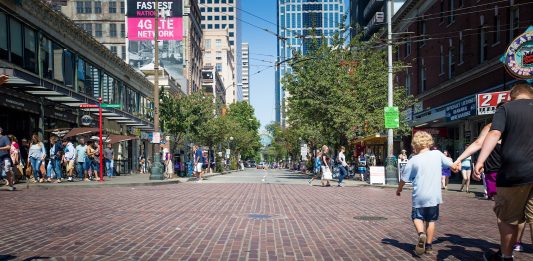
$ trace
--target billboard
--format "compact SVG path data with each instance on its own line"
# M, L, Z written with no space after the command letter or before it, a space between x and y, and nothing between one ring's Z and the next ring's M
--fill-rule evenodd
M127 60L130 65L136 69L141 70L153 70L154 64L154 60L155 12L156 2L152 0L127 0L126 12L127 36ZM158 0L159 22L159 31L158 35L159 55L159 64L166 72L182 86L186 86L185 76L183 76L184 60L183 29L183 9L182 0Z
M156 4L154 1L146 0L128 0L127 18L128 32L128 39L132 41L147 40L153 40L155 35L155 14ZM158 31L159 40L183 40L182 1L180 0L161 0L158 2L159 20L159 33Z
M510 100L509 91L501 91L503 92L482 93L477 95L477 109L478 115L487 115L494 114L496 110L497 105L502 102L508 101Z

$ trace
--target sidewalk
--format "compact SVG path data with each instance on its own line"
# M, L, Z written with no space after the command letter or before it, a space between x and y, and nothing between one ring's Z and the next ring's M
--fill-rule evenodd
M157 180L149 180L150 174L141 174L140 173L129 175L112 177L111 179L104 177L105 182L93 181L81 181L69 182L64 180L62 183L33 183L27 184L24 180L15 185L16 190L37 189L65 189L74 188L78 189L81 188L124 187L147 186L153 186L174 184L187 182L192 179L189 177L175 177L171 179ZM209 177L221 175L229 173L230 172L224 172L222 173L214 173L206 174L203 176L207 178ZM0 184L0 190L7 190L6 186Z

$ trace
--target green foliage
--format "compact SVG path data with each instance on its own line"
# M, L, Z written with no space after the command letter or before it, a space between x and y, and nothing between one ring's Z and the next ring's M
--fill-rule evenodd
M356 38L347 44L348 40L342 37L342 33L335 36L333 45L322 44L305 55L297 55L290 63L293 73L286 74L283 80L284 88L291 94L288 98L288 116L289 130L297 133L314 146L320 143L336 146L344 145L357 136L364 136L385 132L383 110L387 103L387 57L385 48L375 48L384 45L376 39L365 42L360 41ZM408 96L404 87L396 85L394 89L394 103L402 111L413 104L413 98ZM402 121L399 132L407 131L406 121ZM293 142L295 137L285 136Z

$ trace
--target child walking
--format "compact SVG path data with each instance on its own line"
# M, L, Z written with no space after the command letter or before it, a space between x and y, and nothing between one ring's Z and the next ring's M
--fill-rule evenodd
M433 137L428 133L423 131L419 131L414 134L412 141L412 145L413 149L416 154L407 164L402 173L400 183L396 192L397 196L400 196L406 182L412 182L413 187L412 198L412 212L411 216L418 235L418 241L415 248L416 255L428 254L432 254L432 242L435 231L435 223L438 219L439 215L439 205L442 204L441 183L441 178L442 168L450 167L452 164L452 160L439 151L430 149L433 145Z

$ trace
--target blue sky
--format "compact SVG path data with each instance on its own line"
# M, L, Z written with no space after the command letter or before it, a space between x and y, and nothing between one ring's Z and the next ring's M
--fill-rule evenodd
M250 47L250 74L254 76L250 76L250 97L251 103L255 110L256 117L260 120L263 127L273 121L275 121L275 70L273 66L276 60L276 37L272 34L256 27L264 28L276 33L276 0L242 0L241 7L244 11L252 13L258 18L241 11L241 18L244 22L241 21L243 42L248 42ZM348 1L345 1L346 7L348 7ZM247 24L250 23L258 27ZM257 17L263 18L263 20Z

